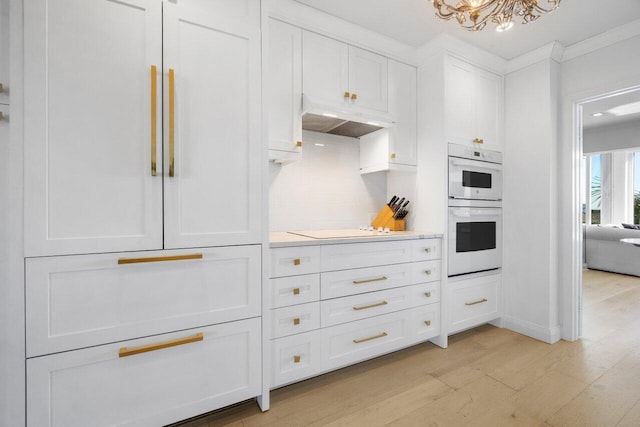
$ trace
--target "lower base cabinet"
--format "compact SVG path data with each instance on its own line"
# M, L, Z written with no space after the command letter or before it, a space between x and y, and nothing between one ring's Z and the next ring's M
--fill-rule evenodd
M490 275L449 281L448 286L449 297L447 310L450 317L448 330L448 334L453 334L488 322L496 319L501 316L501 306L499 297L501 294L501 274Z
M28 359L27 364L27 422L29 426L83 427L90 426L157 426L175 422L256 396L261 393L261 346L261 317L188 330Z

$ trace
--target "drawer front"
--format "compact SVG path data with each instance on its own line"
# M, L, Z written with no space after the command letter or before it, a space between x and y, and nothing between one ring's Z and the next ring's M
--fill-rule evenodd
M494 275L453 282L449 282L448 286L451 293L450 302L451 324L448 330L449 334L482 324L500 317L499 291L501 279L501 275Z
M272 362L273 366L271 387L274 388L289 383L301 380L308 377L316 375L321 371L321 344L320 330L305 333L277 339L272 341L272 345L273 357Z
M327 299L392 288L411 284L412 263L399 264L349 270L321 273L321 299Z
M113 342L177 330L259 316L261 312L261 247L257 245L199 249L192 251L181 250L36 258L26 259L26 293L27 353L29 357ZM185 255L196 255L202 258L173 260L165 257L177 257ZM146 260L146 262L125 263L135 257L135 261ZM151 257L158 257L156 262L148 262Z
M399 348L407 343L409 320L409 312L402 311L323 329L322 330L322 370L333 369L361 361Z
M277 338L309 331L320 328L320 302L310 303L276 309L272 310L272 334L271 338Z
M412 283L416 284L421 283L435 281L439 281L441 277L441 260L434 260L432 261L428 261L416 262L412 264Z
M441 325L440 304L437 303L424 306L417 307L410 310L410 324L409 339L411 343L416 343L425 341L435 337L441 334Z
M407 240L405 241L377 242L350 244L328 245L321 247L321 263L322 271L332 271L363 267L369 267L409 262L411 261L411 241Z
M276 308L311 302L318 301L320 297L320 276L317 272L316 274L270 279L271 295L271 302L266 304L271 308Z
M281 277L314 273L320 272L320 248L317 246L306 246L304 247L291 247L270 249L270 264L271 266L270 277L274 278Z
M34 426L84 427L89 426L141 426L166 425L256 396L261 393L261 324L260 317L198 329L187 330L180 332L29 359L27 363L27 425ZM196 336L200 332L203 340L119 358L119 349L128 349Z
M428 284L420 284L420 285L408 286L338 298L327 300L321 302L321 323L322 327L326 327L402 310L425 303Z
M411 260L415 262L416 261L425 261L430 260L441 259L441 239L437 238L438 239L421 239L412 241L411 254Z

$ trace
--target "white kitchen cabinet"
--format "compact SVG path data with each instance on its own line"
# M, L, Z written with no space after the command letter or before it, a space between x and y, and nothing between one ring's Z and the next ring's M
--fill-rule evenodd
M9 33L10 29L9 20L9 0L0 0L0 104L9 105L10 79L10 75L9 71L10 63L10 52Z
M269 23L268 79L269 127L269 159L284 163L299 159L302 149L302 29L270 18Z
M503 85L501 76L487 71L454 57L447 57L445 61L445 129L447 142L471 146L475 145L483 148L502 151L503 122Z
M484 276L469 278L450 279L448 284L449 302L447 309L447 315L449 319L448 334L452 334L496 319L501 316L501 274L493 274Z
M315 102L343 108L352 108L358 110L388 111L388 71L387 58L308 31L303 31L303 92Z
M382 129L360 137L360 174L375 172L396 170L410 172L416 172L417 152L417 68L388 59L388 110L396 121L395 125L387 129Z
M260 376L261 352L260 339L261 323L259 317L245 320L135 340L33 358L27 361L27 425L48 427L123 426L158 426L175 422L250 398L260 393Z
M175 3L146 0L125 0L121 2L73 0L51 6L49 0L26 0L24 4L25 24L25 253L32 256L258 243L260 239L261 144L260 27L215 13L214 4L193 0ZM216 0L232 9L251 6L250 16L259 16L260 1L234 3Z

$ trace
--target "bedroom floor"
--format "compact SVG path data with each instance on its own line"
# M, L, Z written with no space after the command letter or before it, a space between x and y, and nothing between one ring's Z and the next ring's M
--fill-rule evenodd
M262 414L254 400L178 425L183 427L250 426L477 426L640 426L640 286L640 278L585 269L583 279L584 307L584 338L573 343L564 341L549 345L507 330L486 325L450 337L448 349L443 350L430 343L420 345L318 377L275 390L271 394L271 410Z

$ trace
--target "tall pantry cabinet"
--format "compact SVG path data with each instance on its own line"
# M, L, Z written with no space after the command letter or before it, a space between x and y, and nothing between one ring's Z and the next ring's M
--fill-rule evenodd
M29 425L163 425L260 395L262 189L261 23L260 0L24 0L25 174L25 239L27 354L27 421Z

